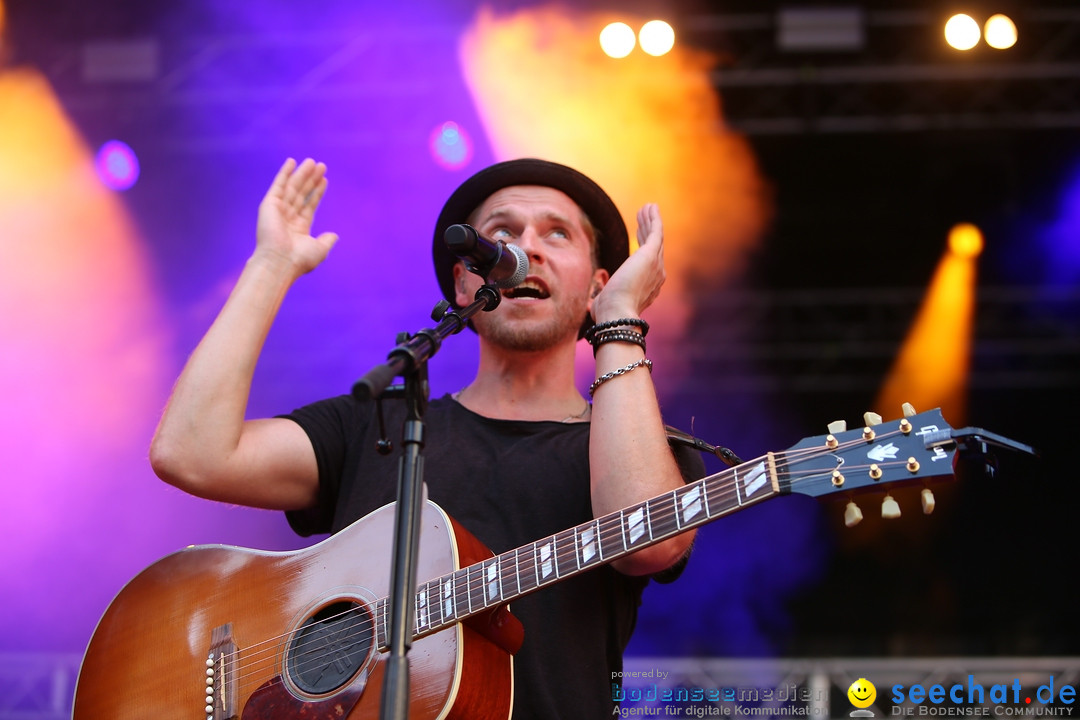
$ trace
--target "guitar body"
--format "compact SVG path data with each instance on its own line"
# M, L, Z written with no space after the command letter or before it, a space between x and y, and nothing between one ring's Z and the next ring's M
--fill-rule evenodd
M73 720L176 720L365 719L378 718L386 653L377 651L385 617L377 611L378 599L388 596L391 560L387 539L394 536L394 508L387 505L313 547L294 552L272 553L225 546L194 546L167 556L137 575L116 597L97 626L84 658L76 689ZM410 651L410 718L414 720L466 718L504 720L510 716L512 697L512 662L509 652L466 623L459 623L414 641ZM490 552L432 503L424 504L417 578L434 578L490 556Z

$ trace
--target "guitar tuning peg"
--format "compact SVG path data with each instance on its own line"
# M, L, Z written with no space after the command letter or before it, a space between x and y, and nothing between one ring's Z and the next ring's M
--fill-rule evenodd
M885 519L895 519L901 517L901 511L899 506L895 499L891 495L887 494L882 503L882 517Z
M935 499L932 491L928 488L924 488L921 493L921 503L924 514L931 514L935 507Z
M881 424L882 418L879 414L872 412L865 412L863 418L864 416L864 422L866 426L872 426L876 425Z
M827 429L830 434L836 434L844 432L847 430L847 424L845 420L838 420L831 422L827 425Z
M904 417L911 417L917 414L916 410L912 404L906 402L902 404L902 411Z
M849 501L845 509L844 518L845 526L850 528L853 527L863 520L863 514L859 508L853 501Z

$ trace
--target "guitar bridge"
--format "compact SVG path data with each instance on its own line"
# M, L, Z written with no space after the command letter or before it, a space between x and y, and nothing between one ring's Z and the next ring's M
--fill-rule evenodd
M234 677L238 653L237 647L233 639L231 622L212 629L211 644L206 662L205 705L206 720L234 720L238 718L237 709L236 694L231 684Z

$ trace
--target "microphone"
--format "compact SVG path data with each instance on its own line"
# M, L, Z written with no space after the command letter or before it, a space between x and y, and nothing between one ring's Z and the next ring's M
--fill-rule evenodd
M464 260L467 268L482 277L488 282L500 288L512 288L522 283L528 274L529 263L524 251L516 245L510 245L502 241L494 241L483 236L474 228L466 224L456 224L447 228L444 234L444 242L452 253Z

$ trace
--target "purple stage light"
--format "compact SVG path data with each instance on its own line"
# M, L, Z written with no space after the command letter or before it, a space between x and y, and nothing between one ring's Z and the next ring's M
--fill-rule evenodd
M104 143L98 151L95 164L97 173L102 182L111 189L123 191L131 188L138 179L140 171L138 159L131 147L121 141L111 140Z
M473 154L473 143L468 134L456 123L448 121L433 129L430 139L430 149L434 160L442 167L453 170L463 167L469 163Z
M1051 280L1058 283L1075 284L1080 277L1080 164L1072 171L1059 195L1057 217L1044 231L1042 239L1045 255L1052 260L1050 267L1052 274Z

